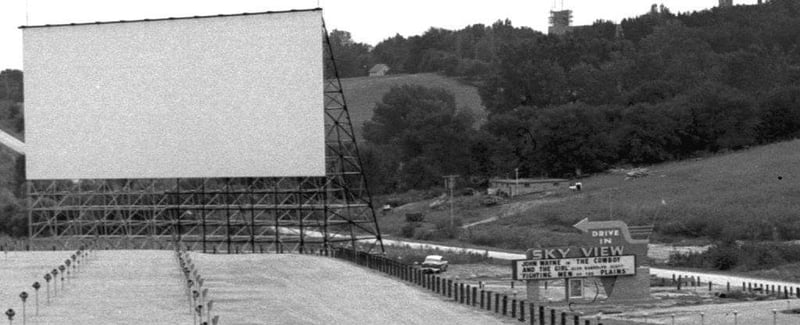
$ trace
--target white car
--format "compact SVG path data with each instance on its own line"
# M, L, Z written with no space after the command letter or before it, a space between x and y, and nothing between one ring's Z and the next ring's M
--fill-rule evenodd
M425 258L422 264L421 269L423 273L438 273L445 272L448 266L448 262L444 260L442 256L438 255L430 255Z

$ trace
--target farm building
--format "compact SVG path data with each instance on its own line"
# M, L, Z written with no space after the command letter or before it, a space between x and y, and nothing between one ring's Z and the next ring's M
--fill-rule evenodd
M375 64L369 71L369 75L370 77L377 76L383 76L387 74L390 69L386 64Z
M564 179L529 179L494 179L490 180L489 194L493 192L498 195L504 195L513 196L550 191L567 190L569 185L568 180Z

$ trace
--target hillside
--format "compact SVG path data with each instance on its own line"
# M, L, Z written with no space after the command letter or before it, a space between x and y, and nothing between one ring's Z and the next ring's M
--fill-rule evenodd
M583 183L583 191L555 193L545 197L535 196L524 196L493 207L482 207L479 203L483 196L457 198L455 216L465 224L494 217L498 220L471 227L460 235L459 240L471 244L513 249L524 249L539 244L547 246L569 245L578 231L570 226L586 216L591 220L623 219L631 225L654 224L656 231L651 240L666 242L687 239L793 240L800 238L800 219L796 216L800 207L800 140L794 140L708 157L655 165L648 168L649 176L637 178L627 178L624 172L610 172L579 180ZM425 212L427 222L436 223L447 219L448 209L430 209L427 204L409 204L383 218L380 227L390 233L402 225L402 215L407 212Z
M357 134L360 140L363 123L371 118L376 102L380 102L384 94L388 92L392 87L399 86L406 84L423 86L432 88L437 87L446 89L455 96L457 108L471 111L480 125L485 119L487 114L482 104L476 87L462 83L457 80L436 74L430 73L417 74L390 75L378 77L362 77L342 79L342 84L351 119Z

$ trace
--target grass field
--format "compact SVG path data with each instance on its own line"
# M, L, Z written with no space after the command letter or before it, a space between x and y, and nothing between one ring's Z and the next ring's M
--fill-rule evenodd
M499 232L513 228L525 228L546 225L562 225L567 233L576 232L568 226L586 217L592 220L622 219L631 224L655 224L657 233L654 238L662 241L698 237L729 237L746 240L784 240L797 239L800 235L800 219L797 212L800 208L800 142L796 140L710 157L651 166L647 177L627 179L624 174L610 173L582 179L584 192L563 194L566 199L537 207L477 228Z
M414 85L443 88L451 92L455 96L457 108L471 111L480 124L487 116L476 88L453 79L431 73L416 74L390 75L379 77L362 77L342 79L342 85L347 102L352 123L359 139L364 122L371 119L376 103L381 101L383 96L393 87L407 84Z
M580 233L571 226L585 217L594 220L622 219L630 225L655 224L656 233L650 239L655 242L673 242L680 241L684 244L705 244L709 239L730 238L741 240L793 240L800 238L800 139L724 154L657 165L648 167L649 176L627 179L624 173L605 173L582 179L583 192L562 191L546 196L522 196L493 207L483 207L480 203L482 196L464 196L455 198L455 218L464 224L494 218L491 222L480 224L463 231L459 238L461 243L508 249L526 249L536 245L553 246L570 245L577 242ZM420 229L433 229L434 225L449 219L449 202L431 208L430 204L436 200L430 199L409 203L379 217L381 228L387 234L398 235L405 222L404 215L410 212L423 212L426 219Z

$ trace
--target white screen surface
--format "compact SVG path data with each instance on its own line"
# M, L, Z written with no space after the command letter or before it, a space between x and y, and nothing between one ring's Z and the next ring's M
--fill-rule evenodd
M28 179L79 179L325 176L325 170L321 11L300 12L69 26L27 28L23 29L25 85L26 170Z

